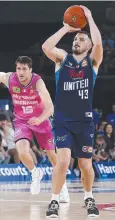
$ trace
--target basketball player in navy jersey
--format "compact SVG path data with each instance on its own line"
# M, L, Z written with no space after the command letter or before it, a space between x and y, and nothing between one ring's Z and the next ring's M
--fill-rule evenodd
M92 188L94 180L94 173L92 165L92 156L93 144L94 128L92 114L92 107L93 89L98 69L102 61L103 53L102 45L102 41L100 33L92 17L92 15L89 9L81 5L89 24L91 39L88 33L82 31L78 32L74 38L72 48L72 55L67 53L63 50L56 47L57 44L63 36L69 32L74 32L79 30L66 24L59 30L55 34L48 38L42 46L43 51L50 59L54 61L56 65L55 69L56 83L56 94L54 116L55 132L57 151L57 163L53 173L53 188L51 202L48 207L46 215L48 217L58 217L59 201L59 195L66 178L66 172L69 165L71 156L78 159L79 167L81 171L81 178L85 192L84 199L87 210L88 216L94 217L99 215L99 212L95 204L95 201L92 194Z

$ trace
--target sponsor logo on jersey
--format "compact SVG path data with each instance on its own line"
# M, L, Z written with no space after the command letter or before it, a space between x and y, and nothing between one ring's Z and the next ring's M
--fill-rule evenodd
M67 137L67 135L63 135L65 136L57 136L57 139L55 140L60 141L65 141Z
M18 93L20 93L20 88L16 87L13 87L13 92Z
M80 79L84 78L84 72L85 71L81 70L77 72L73 70L71 70L69 71L70 77L70 78L74 79L75 78L80 78Z
M86 59L84 61L83 59L81 66L82 64L82 67L88 66L88 63Z
M36 95L29 96L25 95L21 95L13 94L12 98L13 96L13 99L23 100L21 99L28 100L35 100L36 99Z
M71 69L75 69L76 68L71 65L73 64L69 62L68 64L65 64L65 66L71 68Z
M70 61L69 64L71 67L73 65Z
M91 153L92 153L93 149L90 145L88 148L88 152Z

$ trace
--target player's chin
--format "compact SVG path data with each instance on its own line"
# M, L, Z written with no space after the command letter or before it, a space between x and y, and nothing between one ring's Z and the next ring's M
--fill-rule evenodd
M75 55L80 55L81 53L81 51L79 50L74 49L73 52Z
M19 78L20 82L24 82L25 80L25 78L23 77L21 77Z

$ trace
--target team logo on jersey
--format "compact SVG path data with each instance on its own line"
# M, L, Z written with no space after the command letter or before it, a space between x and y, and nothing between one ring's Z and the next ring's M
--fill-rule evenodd
M83 152L87 152L87 146L83 146L82 149Z
M34 93L33 87L31 85L30 92L31 94Z
M88 63L86 59L82 61L82 67L88 66Z
M16 87L13 87L13 92L18 93L20 93L20 88Z

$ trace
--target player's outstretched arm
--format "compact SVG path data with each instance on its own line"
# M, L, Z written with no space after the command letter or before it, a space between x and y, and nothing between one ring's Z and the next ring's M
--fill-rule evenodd
M63 36L69 32L74 32L78 30L78 29L68 26L70 25L64 24L65 25L54 34L45 41L42 46L42 50L43 50L47 57L55 62L63 61L65 58L67 54L67 52L63 50L56 47L57 43L60 41Z
M36 117L32 118L28 121L29 124L34 125L38 125L42 123L42 122L46 120L51 116L53 115L54 111L54 107L49 93L47 89L43 80L41 79L40 79L37 81L36 88L40 96L45 108L44 109L43 113L37 118Z
M102 61L103 57L103 51L102 40L100 32L94 21L91 13L89 9L83 6L79 6L84 10L85 15L87 18L89 24L91 37L92 39L93 46L92 51L90 55L91 58L95 67L98 68Z
M4 83L8 88L8 83L11 72L6 73L4 72L0 72L0 83Z

